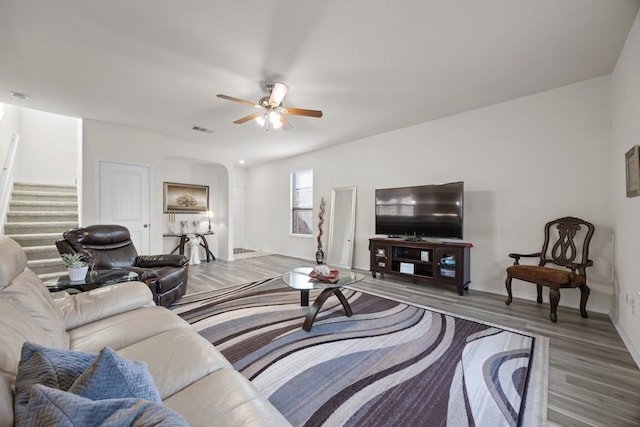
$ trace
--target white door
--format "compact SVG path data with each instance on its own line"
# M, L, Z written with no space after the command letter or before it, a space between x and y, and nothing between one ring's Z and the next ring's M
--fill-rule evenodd
M243 187L235 187L232 191L233 215L233 241L234 243L233 248L244 248L244 232L245 192Z
M150 167L119 163L105 162L100 162L99 173L100 196L99 201L99 223L104 224L118 224L128 228L133 242L139 254L149 254L150 246Z

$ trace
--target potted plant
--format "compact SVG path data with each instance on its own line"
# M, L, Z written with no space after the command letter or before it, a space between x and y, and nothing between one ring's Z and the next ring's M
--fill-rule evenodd
M87 275L88 267L88 263L83 259L81 254L77 253L71 254L67 253L62 255L62 259L67 268L69 277L71 281L83 281Z

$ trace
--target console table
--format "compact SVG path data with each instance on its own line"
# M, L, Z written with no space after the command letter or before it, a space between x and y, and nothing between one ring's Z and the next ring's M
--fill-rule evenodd
M171 251L171 254L175 253L177 250L180 255L184 255L185 246L189 239L188 235L194 235L201 238L200 246L204 248L206 253L206 261L214 260L216 259L214 255L209 248L207 240L205 236L214 235L214 232L206 232L202 233L193 233L181 234L175 233L163 234L163 237L176 237L180 238L179 244Z
M457 293L462 296L470 281L470 250L473 245L469 243L442 243L422 241L408 241L400 239L386 238L373 238L369 240L370 258L370 270L375 279L376 273L402 276L417 281L429 283L456 285Z

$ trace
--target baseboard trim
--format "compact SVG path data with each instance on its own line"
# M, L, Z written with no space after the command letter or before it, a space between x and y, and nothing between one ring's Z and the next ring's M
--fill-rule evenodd
M631 340L622 326L615 315L609 310L608 315L609 317L632 357L639 369L640 369L640 351L636 348L634 346Z

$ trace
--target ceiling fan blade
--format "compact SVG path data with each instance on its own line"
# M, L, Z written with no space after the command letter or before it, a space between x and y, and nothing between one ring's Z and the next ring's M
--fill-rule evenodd
M238 124L242 124L249 121L254 119L264 114L265 113L260 112L256 112L241 118L233 122L233 123Z
M217 97L228 100L244 104L245 105L252 107L260 107L260 106L252 102L229 96L221 94L217 94Z
M271 91L270 97L268 103L273 107L279 106L282 102L288 91L288 87L287 85L277 82L273 84L273 88Z
M284 106L281 110L282 113L287 114L304 116L320 118L323 114L322 111L318 110L313 110L296 108L288 107L284 108Z

